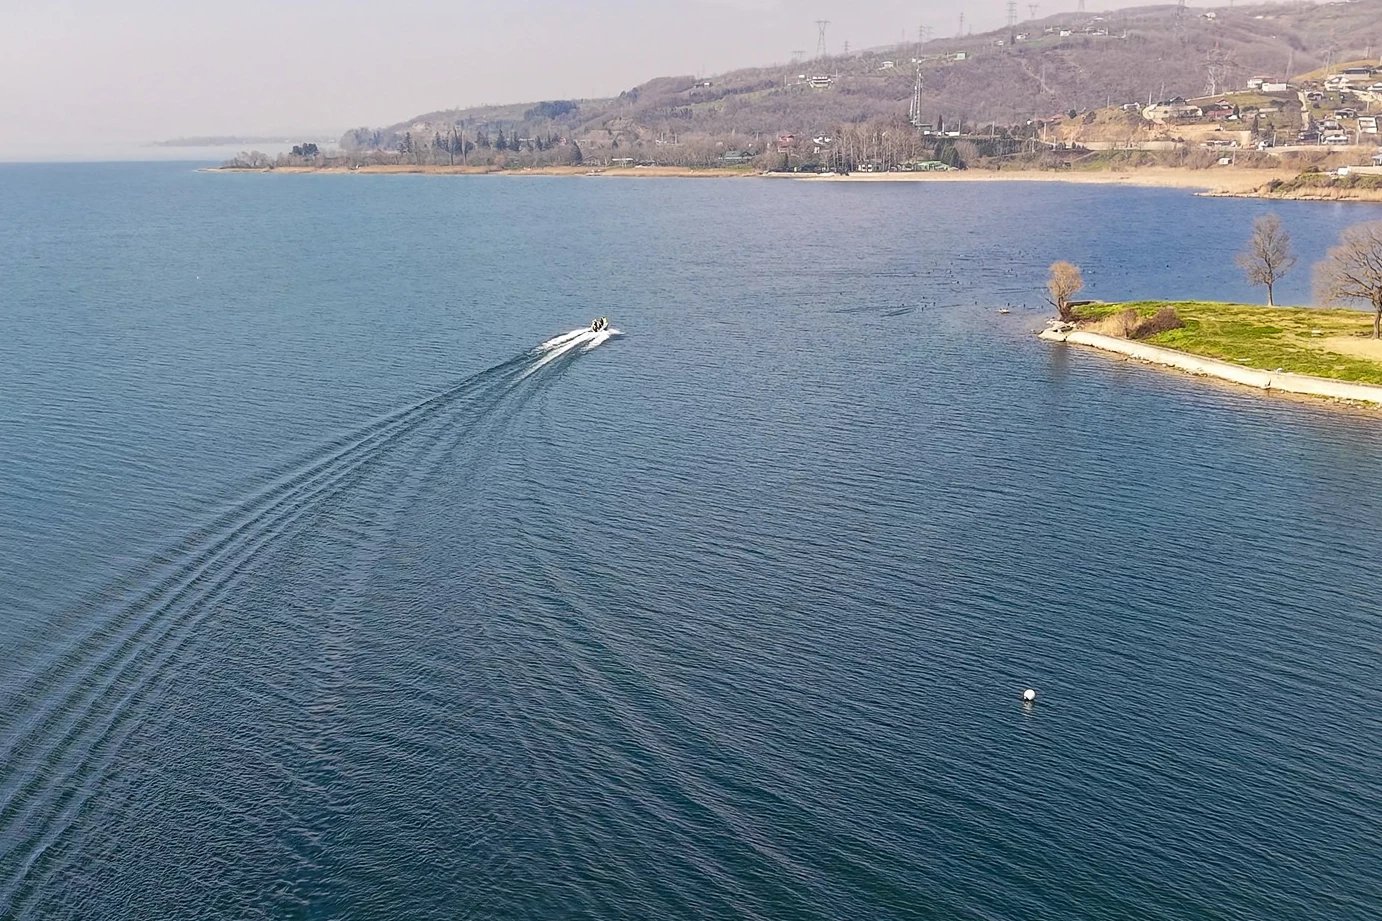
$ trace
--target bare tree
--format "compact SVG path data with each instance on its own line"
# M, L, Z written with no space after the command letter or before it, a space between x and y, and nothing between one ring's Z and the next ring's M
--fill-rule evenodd
M1382 221L1354 225L1343 232L1338 245L1330 249L1323 260L1315 266L1315 282L1317 294L1322 301L1336 304L1363 301L1371 305L1374 312L1374 339L1382 339Z
M1296 258L1291 251L1290 238L1277 215L1270 213L1259 217L1254 221L1252 235L1247 248L1235 258L1238 265L1244 272L1249 284L1266 286L1269 306L1274 306L1274 285L1296 264Z
M1068 322L1073 321L1074 315L1071 305L1071 299L1085 287L1080 267L1066 261L1057 261L1051 265L1047 286L1050 295L1047 301L1057 309L1060 320Z

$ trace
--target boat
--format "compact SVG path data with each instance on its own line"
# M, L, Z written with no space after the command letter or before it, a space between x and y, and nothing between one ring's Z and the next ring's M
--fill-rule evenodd
M599 317L594 320L589 327L592 332L600 332L608 330L609 326L609 319L606 317Z

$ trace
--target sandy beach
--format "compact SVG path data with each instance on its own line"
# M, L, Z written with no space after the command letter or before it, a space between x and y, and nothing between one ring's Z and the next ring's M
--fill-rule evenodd
M907 172L830 174L764 173L742 168L699 169L664 166L612 167L590 166L554 166L512 170L485 166L441 165L363 165L355 168L337 167L284 166L266 170L244 170L233 168L209 168L209 171L340 174L558 176L626 178L760 178L809 182L849 182L872 183L918 182L943 183L970 182L1047 182L1194 189L1211 195L1252 196L1272 179L1287 181L1298 175L1294 170L1241 169L1222 167L1199 170L1158 167L1104 171L986 170L979 169L936 172Z
M608 167L594 166L555 166L509 169L487 166L441 165L361 165L353 168L339 167L283 166L270 168L209 167L205 172L266 172L292 174L318 173L327 174L460 175L629 177L657 178L746 178L760 176L757 171L741 168L697 169L663 166Z
M1285 181L1298 175L1295 170L1240 169L1221 167L1199 170L1158 167L1149 167L1140 169L1093 171L1013 170L962 170L937 172L889 173L855 173L847 175L814 175L780 174L800 181L823 182L1000 182L1009 181L1128 185L1148 187L1180 188L1201 190L1212 194L1247 195L1274 179Z

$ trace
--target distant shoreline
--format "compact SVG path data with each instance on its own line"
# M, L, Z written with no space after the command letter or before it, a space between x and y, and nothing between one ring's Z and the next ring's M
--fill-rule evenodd
M1270 182L1289 182L1299 174L1292 170L1216 168L1184 169L1161 167L1090 171L1063 171L1024 169L977 169L946 171L832 174L763 172L743 167L701 168L659 166L609 167L597 166L554 166L519 169L503 169L490 166L440 165L362 165L354 168L295 166L264 168L208 167L207 172L265 172L291 174L367 175L436 175L559 176L625 178L753 178L815 182L887 183L892 182L1037 182L1189 189L1210 197L1287 198L1298 200L1382 202L1382 192L1371 190L1302 189L1285 195L1273 195L1263 190Z
M233 172L346 175L364 174L385 175L483 175L506 176L581 176L695 178L746 178L762 175L755 170L742 168L722 168L696 169L681 167L619 167L555 166L509 169L487 166L443 165L361 165L354 168L338 167L287 166L266 168L208 167L201 170L207 172Z
M1295 171L1221 168L1198 170L1157 167L1147 167L1139 169L1072 171L1038 170L990 170L978 169L932 172L892 173L855 173L847 175L791 175L804 181L863 182L915 181L926 182L984 182L1011 181L1119 185L1148 187L1195 189L1213 195L1243 195L1254 191L1274 179L1286 179L1295 175Z
M1293 170L1232 168L1184 169L1169 167L1112 170L1068 171L1020 169L974 169L945 171L832 174L762 172L744 167L700 168L657 166L612 167L590 166L553 166L518 169L504 169L490 166L438 165L362 165L354 168L338 167L283 166L270 168L206 167L206 172L250 172L298 174L561 176L627 178L756 178L810 182L892 183L901 182L1036 182L1188 189L1207 197L1228 197L1301 201L1382 203L1382 188L1288 187L1288 191L1274 193L1269 186L1293 183L1302 175Z

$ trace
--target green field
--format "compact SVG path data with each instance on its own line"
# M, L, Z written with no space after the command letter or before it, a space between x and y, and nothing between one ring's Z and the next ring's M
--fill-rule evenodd
M1340 380L1382 384L1382 347L1378 347L1375 359L1340 353L1341 347L1362 351L1371 348L1372 313L1358 310L1279 307L1208 302L1144 301L1086 305L1078 308L1081 321L1094 321L1133 308L1141 317L1149 317L1162 307L1173 306L1185 324L1184 328L1161 333L1144 340L1148 343L1270 371L1276 369Z

